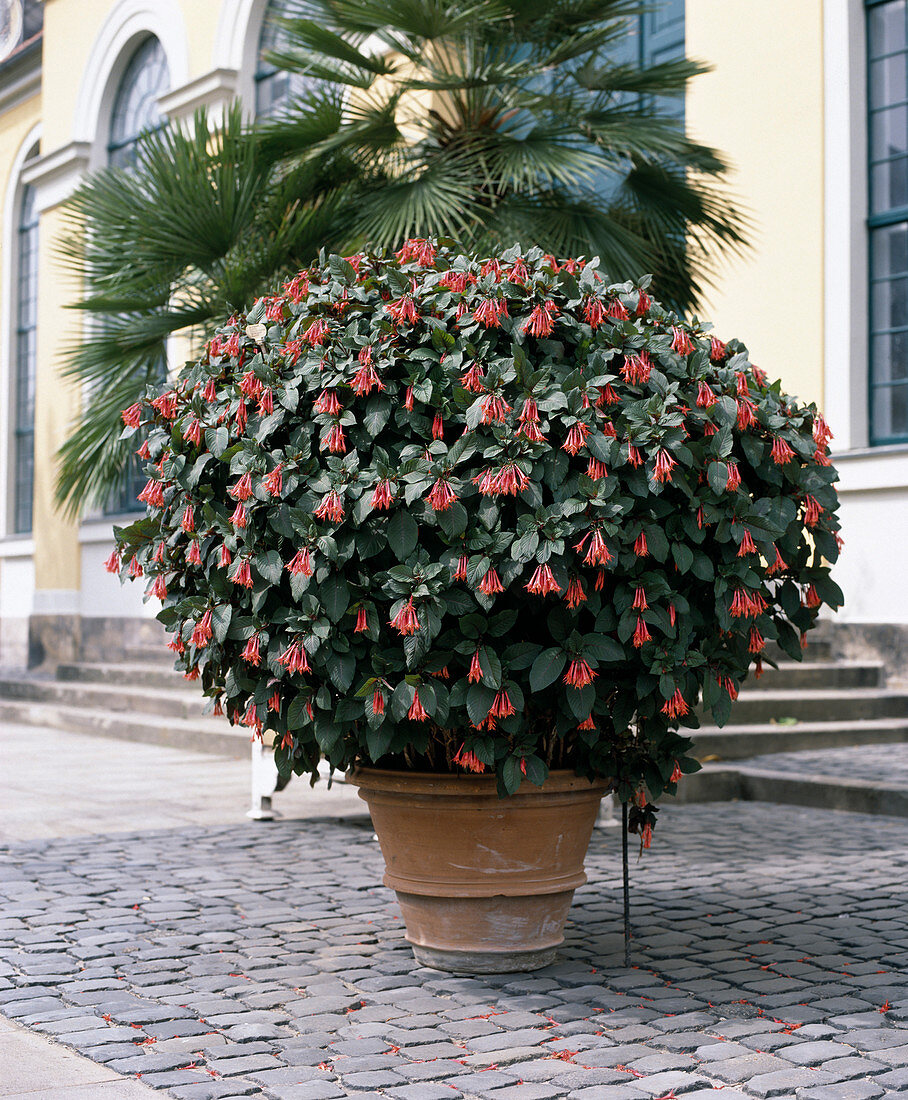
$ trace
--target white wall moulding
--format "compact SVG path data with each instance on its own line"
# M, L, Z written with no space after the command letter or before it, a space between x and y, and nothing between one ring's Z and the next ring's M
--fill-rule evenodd
M29 60L29 64L8 77L0 88L0 114L13 109L41 91L41 55L39 51Z
M212 52L212 68L235 70L239 74L236 91L249 111L254 110L255 94L254 74L258 63L258 46L262 23L268 0L223 0Z
M34 540L28 537L11 536L0 540L0 560L12 559L23 560L30 559L34 556L35 548Z
M225 109L237 95L239 76L237 70L220 68L213 70L169 92L158 100L159 110L170 119L175 120L190 119L196 110L204 106L208 109L213 121L217 121Z
M841 476L837 488L840 495L888 490L904 490L908 495L908 445L901 444L890 447L878 447L833 454L832 461Z
M80 592L75 589L35 589L32 609L34 615L51 616L63 616L78 615L81 601Z
M41 213L64 202L75 191L90 166L90 147L87 142L75 141L35 159L22 173L22 182L35 187L37 208Z
M73 117L72 132L74 140L89 143L91 150L91 169L100 168L106 161L107 132L113 97L134 50L144 38L152 35L160 41L166 57L172 87L182 87L190 79L187 36L182 10L177 0L121 0L110 11L93 45L84 68Z

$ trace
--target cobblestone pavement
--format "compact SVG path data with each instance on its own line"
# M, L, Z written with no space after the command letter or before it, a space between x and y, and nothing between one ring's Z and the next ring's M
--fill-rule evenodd
M747 765L781 772L819 776L832 776L843 780L853 779L894 784L908 784L908 742L893 744L869 745L845 748L801 751L760 755L746 760Z
M805 1100L867 1100L908 1092L908 822L755 803L665 807L654 849L633 865L634 968L622 967L618 835L614 828L596 832L587 865L591 881L577 895L567 942L558 964L531 975L462 979L415 966L392 893L380 886L381 857L368 824L354 819L213 826L17 842L0 851L0 1011L167 1095L184 1098L269 1097L278 1100L495 1098L499 1100L637 1100L660 1097L778 1097Z

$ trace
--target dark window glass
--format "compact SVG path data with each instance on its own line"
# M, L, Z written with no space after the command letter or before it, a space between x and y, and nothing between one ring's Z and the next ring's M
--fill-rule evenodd
M870 294L870 369L869 374L870 440L874 445L908 440L908 221L908 5L905 0L867 0L869 209Z
M15 360L13 412L14 433L13 446L13 530L17 533L28 533L32 528L34 473L34 417L35 395L38 274L38 216L33 188L26 186L22 191L18 233Z
M265 60L264 56L269 50L280 48L284 40L283 28L278 25L275 19L293 14L292 0L270 0L264 16L259 44L258 64L255 76L256 113L260 116L277 114L293 99L316 87L320 81L303 73L293 72L278 69Z
M170 86L169 70L163 49L158 39L150 37L142 43L131 58L118 87L112 110L108 146L108 159L112 166L129 169L136 163L139 139L144 134L160 130L165 123L158 106L158 99L168 91ZM112 513L134 511L141 507L136 500L146 481L138 457L132 456L122 490L113 497L105 511ZM158 374L162 380L166 377L166 363L162 360Z

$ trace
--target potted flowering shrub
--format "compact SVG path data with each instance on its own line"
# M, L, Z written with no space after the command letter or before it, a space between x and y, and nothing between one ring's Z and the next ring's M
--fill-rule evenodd
M393 255L328 256L228 323L177 379L124 413L127 433L142 432L148 515L120 532L110 569L145 578L186 676L198 680L215 708L256 735L272 730L278 769L315 776L320 759L348 771L368 802L418 959L447 969L511 969L544 965L557 945L603 791L633 803L632 826L648 842L658 797L699 766L689 753L699 699L721 725L751 664L761 665L773 643L795 660L821 605L842 602L829 572L839 550L828 428L814 406L799 405L750 363L741 343L724 343L654 302L647 283L610 285L596 265L512 249L487 259L461 255L447 242L414 240Z

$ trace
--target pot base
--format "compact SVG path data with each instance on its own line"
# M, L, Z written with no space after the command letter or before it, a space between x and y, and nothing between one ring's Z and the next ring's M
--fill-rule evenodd
M554 962L557 952L555 947L526 951L492 952L449 950L411 944L417 962L423 966L450 973L464 975L531 972L543 968Z

